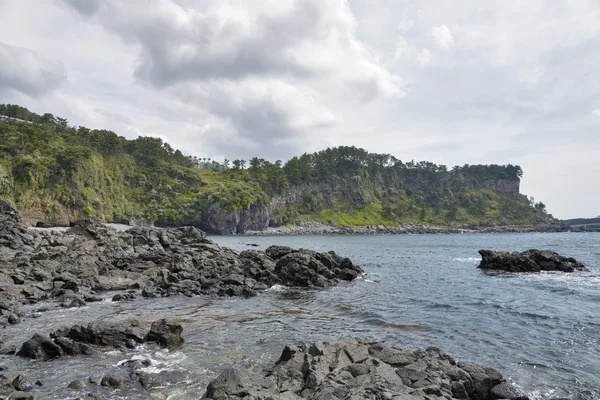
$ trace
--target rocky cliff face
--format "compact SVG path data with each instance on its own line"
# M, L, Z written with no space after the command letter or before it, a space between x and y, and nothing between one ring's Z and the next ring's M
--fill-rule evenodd
M269 225L269 216L270 214L268 205L251 205L243 209L228 211L223 209L217 204L213 204L193 217L178 221L156 222L156 226L171 227L187 225L197 227L210 233L223 235L242 234L248 231L261 231L266 229Z

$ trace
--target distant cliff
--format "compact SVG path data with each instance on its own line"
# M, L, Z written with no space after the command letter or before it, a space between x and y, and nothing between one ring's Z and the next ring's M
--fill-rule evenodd
M66 225L79 218L89 217L108 222L152 222L158 225L194 225L213 233L232 234L263 230L270 226L290 225L312 221L333 226L363 226L374 225L393 226L412 222L435 226L458 226L539 225L553 220L542 203L533 204L518 191L523 172L518 165L465 165L452 168L427 162L404 162L388 154L375 154L359 148L344 146L273 163L259 158L249 160L247 169L245 160L220 163L189 157L157 138L145 137L128 140L110 131L68 126L67 121L49 114L39 115L18 106L0 104L0 115L8 115L0 123L0 197L9 200L21 213L24 222L30 225Z

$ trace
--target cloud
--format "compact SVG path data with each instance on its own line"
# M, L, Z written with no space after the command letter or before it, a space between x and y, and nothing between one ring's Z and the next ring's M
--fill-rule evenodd
M251 148L262 153L284 151L286 156L293 154L294 148L292 144L306 136L308 132L317 133L323 129L329 128L338 122L338 118L318 102L318 95L308 88L303 88L275 79L270 80L251 78L236 81L230 80L213 81L208 83L184 84L175 86L168 91L189 107L191 113L196 107L206 110L216 119L209 128L212 133L203 135L215 146L214 150L226 154L239 153L239 147L243 146ZM274 147L278 150L270 150Z
M138 78L159 88L186 81L221 79L241 79L259 76L291 76L301 79L311 78L324 79L335 78L364 90L368 95L403 96L400 78L389 71L367 47L356 37L356 21L345 0L306 0L258 1L210 0L195 4L197 8L185 7L173 0L155 0L152 7L140 7L140 3L115 0L61 0L61 3L127 41L139 45L140 52L135 72Z
M66 71L63 65L58 62L46 59L29 49L8 45L0 42L0 85L0 89L13 90L32 96L42 95L53 91L66 81Z
M599 117L600 117L600 109L595 109L591 112L595 115Z
M449 29L446 25L440 25L432 28L432 34L436 41L439 47L445 50L447 50L454 44L455 40Z

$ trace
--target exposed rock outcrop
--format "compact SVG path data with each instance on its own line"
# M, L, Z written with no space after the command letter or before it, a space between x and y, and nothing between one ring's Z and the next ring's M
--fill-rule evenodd
M144 296L149 297L182 294L188 295L201 294L228 296L251 296L276 284L309 287L321 287L356 278L363 271L350 261L333 253L319 253L308 250L288 250L288 257L271 257L264 252L254 251L237 252L220 246L207 239L204 232L191 226L170 229L135 227L125 231L118 231L90 220L80 220L65 232L29 230L20 225L17 214L5 201L0 206L0 243L0 299L34 302L49 298L58 298L65 307L78 307L97 300L97 293L107 291L138 291ZM116 302L135 297L130 292L113 297Z
M155 321L149 329L144 327L135 319L108 321L103 320L91 322L87 326L75 325L69 328L62 328L52 333L47 337L37 333L22 345L16 355L26 358L47 360L68 355L87 354L93 354L96 347L133 348L139 344L149 342L157 342L161 347L170 348L179 346L183 341L181 334L183 329L181 325L165 319Z
M482 260L478 268L489 270L501 270L511 272L529 272L552 271L572 272L577 271L587 271L586 267L575 259L562 256L555 252L548 250L536 250L532 249L521 252L514 252L510 253L505 251L479 250Z
M493 369L471 364L459 363L436 348L415 351L391 348L382 344L353 339L330 343L305 344L285 347L274 368L263 375L250 374L242 370L228 369L208 385L204 399L226 400L252 398L256 400L273 398L289 400L306 399L375 399L379 400L388 399L404 400L447 399L493 400L498 393L510 395L506 399L526 399L520 391L507 384L500 373Z

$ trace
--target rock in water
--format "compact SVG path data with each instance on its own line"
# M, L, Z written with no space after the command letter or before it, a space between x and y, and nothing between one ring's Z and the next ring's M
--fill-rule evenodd
M21 348L16 354L22 357L34 359L47 359L59 357L62 355L61 348L49 338L45 336L35 333L33 337L24 343Z
M511 272L529 272L552 271L572 272L575 271L589 271L585 266L573 258L566 257L562 256L555 252L548 250L536 250L532 249L527 251L510 253L505 251L479 250L482 260L478 268L489 270L501 270Z
M330 343L320 343L286 346L274 367L262 375L254 375L242 370L228 369L208 385L204 399L287 399L291 400L306 399L371 399L375 400L392 399L402 400L451 399L493 400L495 393L507 394L506 399L527 399L516 392L505 391L505 381L498 371L477 365L457 363L454 359L435 348L414 351L392 348L382 344L353 339Z
M181 335L183 328L180 324L173 323L165 319L161 319L152 323L151 328L146 337L146 341L157 342L161 347L170 348L176 347L182 344L183 342Z

